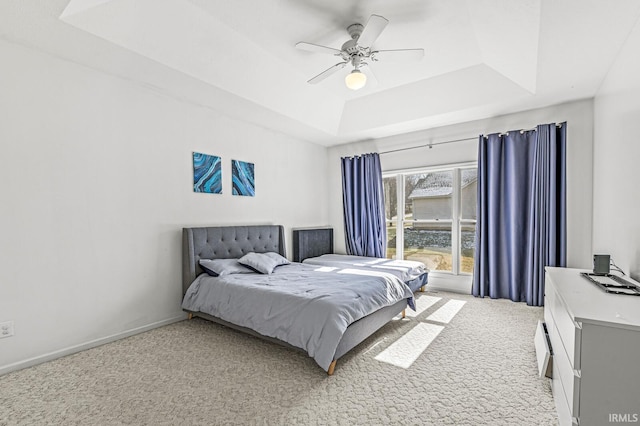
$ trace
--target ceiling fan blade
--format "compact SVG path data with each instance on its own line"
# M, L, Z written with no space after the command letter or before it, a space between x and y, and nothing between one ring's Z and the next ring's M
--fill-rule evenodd
M341 51L340 50L325 46L304 42L298 42L295 46L299 49L315 53L328 53L334 55L340 55Z
M381 16L373 14L371 15L360 36L357 41L358 45L362 47L371 47L372 45L386 27L389 21L385 18Z
M421 60L424 56L424 49L397 49L395 50L383 50L372 52L372 60L376 61L380 60L389 61L417 61Z
M368 64L363 64L361 71L367 75L367 84L366 82L367 87L369 87L374 88L378 86L378 81L373 71L372 67Z
M317 75L309 80L308 79L308 83L313 84L314 84L318 83L334 73L339 70L345 67L347 63L348 62L340 62L342 63L338 63Z

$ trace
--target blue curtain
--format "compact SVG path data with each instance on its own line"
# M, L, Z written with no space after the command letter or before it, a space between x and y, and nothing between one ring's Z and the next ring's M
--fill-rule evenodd
M372 153L359 156L342 158L343 200L344 212L345 234L347 253L353 255L376 257L382 258L386 257L386 231L384 207L384 194L381 167L378 153Z
M544 301L544 266L566 266L566 122L558 126L554 124L539 125L534 131L512 131L505 134L493 134L479 138L478 164L478 201L476 239L476 253L472 292L474 296L497 298L507 298L517 302L526 301L527 305L542 306Z

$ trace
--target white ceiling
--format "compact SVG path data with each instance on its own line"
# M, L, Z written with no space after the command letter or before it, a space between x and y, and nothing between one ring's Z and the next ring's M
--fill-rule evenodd
M325 0L3 0L0 4L0 37L53 55L121 77L182 100L226 112L271 129L326 145L384 136L499 115L594 96L613 61L640 16L640 0ZM354 23L365 23L371 14L381 15L391 21L373 45L375 49L425 48L425 58L417 63L375 62L370 67L376 78L360 91L351 91L343 85L348 66L315 86L305 81L340 61L330 55L296 50L295 43L302 41L338 48L350 38L345 28Z

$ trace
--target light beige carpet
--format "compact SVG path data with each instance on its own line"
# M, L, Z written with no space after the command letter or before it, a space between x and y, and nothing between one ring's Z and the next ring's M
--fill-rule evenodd
M548 380L538 378L533 342L537 320L542 317L542 309L502 300L479 299L452 293L423 293L441 299L417 316L391 322L339 361L334 376L330 377L305 354L281 347L200 319L181 322L0 377L0 425L231 425L316 425L555 425L557 420ZM408 368L401 368L375 358L419 324L429 324L443 327L433 341ZM426 319L451 299L466 302L448 324ZM404 341L404 352L411 352L411 345Z

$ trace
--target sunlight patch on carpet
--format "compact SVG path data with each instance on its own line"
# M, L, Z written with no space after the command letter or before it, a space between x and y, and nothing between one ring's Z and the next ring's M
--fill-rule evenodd
M411 317L415 317L423 312L428 309L436 303L441 300L441 298L431 296L424 295L415 298L416 311L409 309L406 310L406 316Z
M464 301L452 299L427 318L427 320L443 323L449 323L460 310L466 302Z
M375 357L375 359L392 365L406 369L410 367L413 363L438 335L445 327L426 323L420 323L413 328L403 336Z

